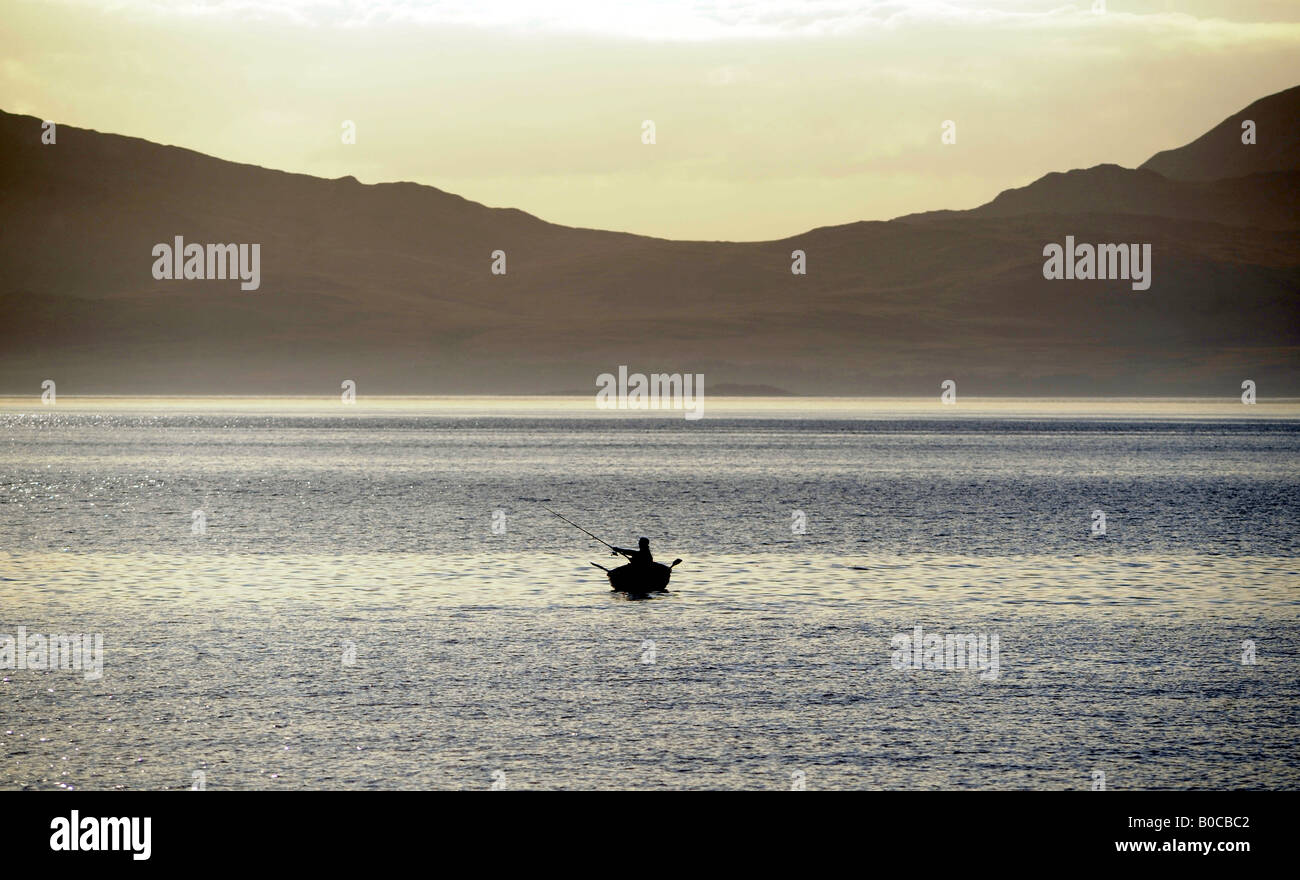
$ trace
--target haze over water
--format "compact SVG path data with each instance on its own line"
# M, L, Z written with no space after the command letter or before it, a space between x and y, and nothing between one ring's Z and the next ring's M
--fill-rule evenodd
M313 399L59 399L57 406L0 400L0 632L103 632L104 678L91 681L72 671L0 670L0 787L188 788L199 770L212 788L487 788L500 770L510 788L788 788L799 770L810 788L1089 788L1100 769L1111 788L1298 788L1300 405L1196 401L964 399L950 408L935 400L705 399L705 417L596 411L591 399L364 399L355 408ZM1000 674L893 668L891 638L919 625L929 632L998 634ZM545 512L544 503L621 547L647 534L660 561L681 557L668 595L637 602L613 594L592 561L610 565L608 550ZM1258 664L1242 664L1245 640L1256 644ZM1094 510L1106 513L1106 535L1093 535ZM204 511L205 533L192 533L194 510Z

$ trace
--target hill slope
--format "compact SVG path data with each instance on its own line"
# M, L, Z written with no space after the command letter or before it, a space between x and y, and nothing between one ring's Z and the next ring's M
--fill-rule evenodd
M1205 181L1272 172L1300 170L1300 85L1258 100L1229 117L1186 146L1157 153L1140 167L1176 180ZM1244 120L1254 121L1255 127L1255 144L1242 144Z
M57 145L41 145L39 119L0 113L0 393L39 394L41 379L55 378L61 393L337 394L342 379L354 378L361 393L527 393L586 387L621 363L645 372L704 372L709 384L771 385L799 393L937 394L940 380L954 378L964 394L1235 394L1243 377L1257 380L1261 395L1300 394L1299 252L1292 172L1207 183L1169 180L1154 172L1106 167L1046 177L977 209L818 229L783 241L755 243L673 241L557 226L515 210L488 208L433 188L407 183L368 186L235 164L174 147L60 126ZM1140 294L1124 282L1044 281L1042 247L1070 234L1079 241L1152 243L1155 283ZM261 288L245 293L236 281L154 280L152 248L178 235L197 243L240 242L261 244ZM791 275L791 250L807 251L808 275ZM507 252L507 275L490 272L495 250Z

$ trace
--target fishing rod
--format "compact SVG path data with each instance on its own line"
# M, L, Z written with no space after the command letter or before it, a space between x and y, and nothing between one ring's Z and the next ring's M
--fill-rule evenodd
M560 514L543 505L539 505L548 512L583 532L612 550L617 553L617 548Z

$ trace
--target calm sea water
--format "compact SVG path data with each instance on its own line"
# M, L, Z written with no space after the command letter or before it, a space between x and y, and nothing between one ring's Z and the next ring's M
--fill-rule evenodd
M0 670L0 788L190 788L200 771L208 788L785 788L1090 788L1102 772L1109 788L1300 788L1300 412L1284 409L1249 419L1217 407L989 408L943 418L910 405L821 407L829 419L762 405L685 420L581 418L529 404L489 418L418 402L344 413L277 402L181 405L0 406L0 633L100 633L104 641L102 678L67 670ZM603 547L545 512L544 503L623 547L648 534L659 559L682 558L668 594L637 602L612 593L592 562L611 563ZM893 636L922 632L998 637L998 671L895 668Z

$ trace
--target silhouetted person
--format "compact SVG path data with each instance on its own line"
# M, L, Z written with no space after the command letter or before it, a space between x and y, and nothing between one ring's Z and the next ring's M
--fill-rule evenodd
M654 562L653 557L650 550L649 541L647 537L640 537L637 550L629 550L615 547L613 555L618 554L622 554L629 560L630 564L637 566L648 566Z

